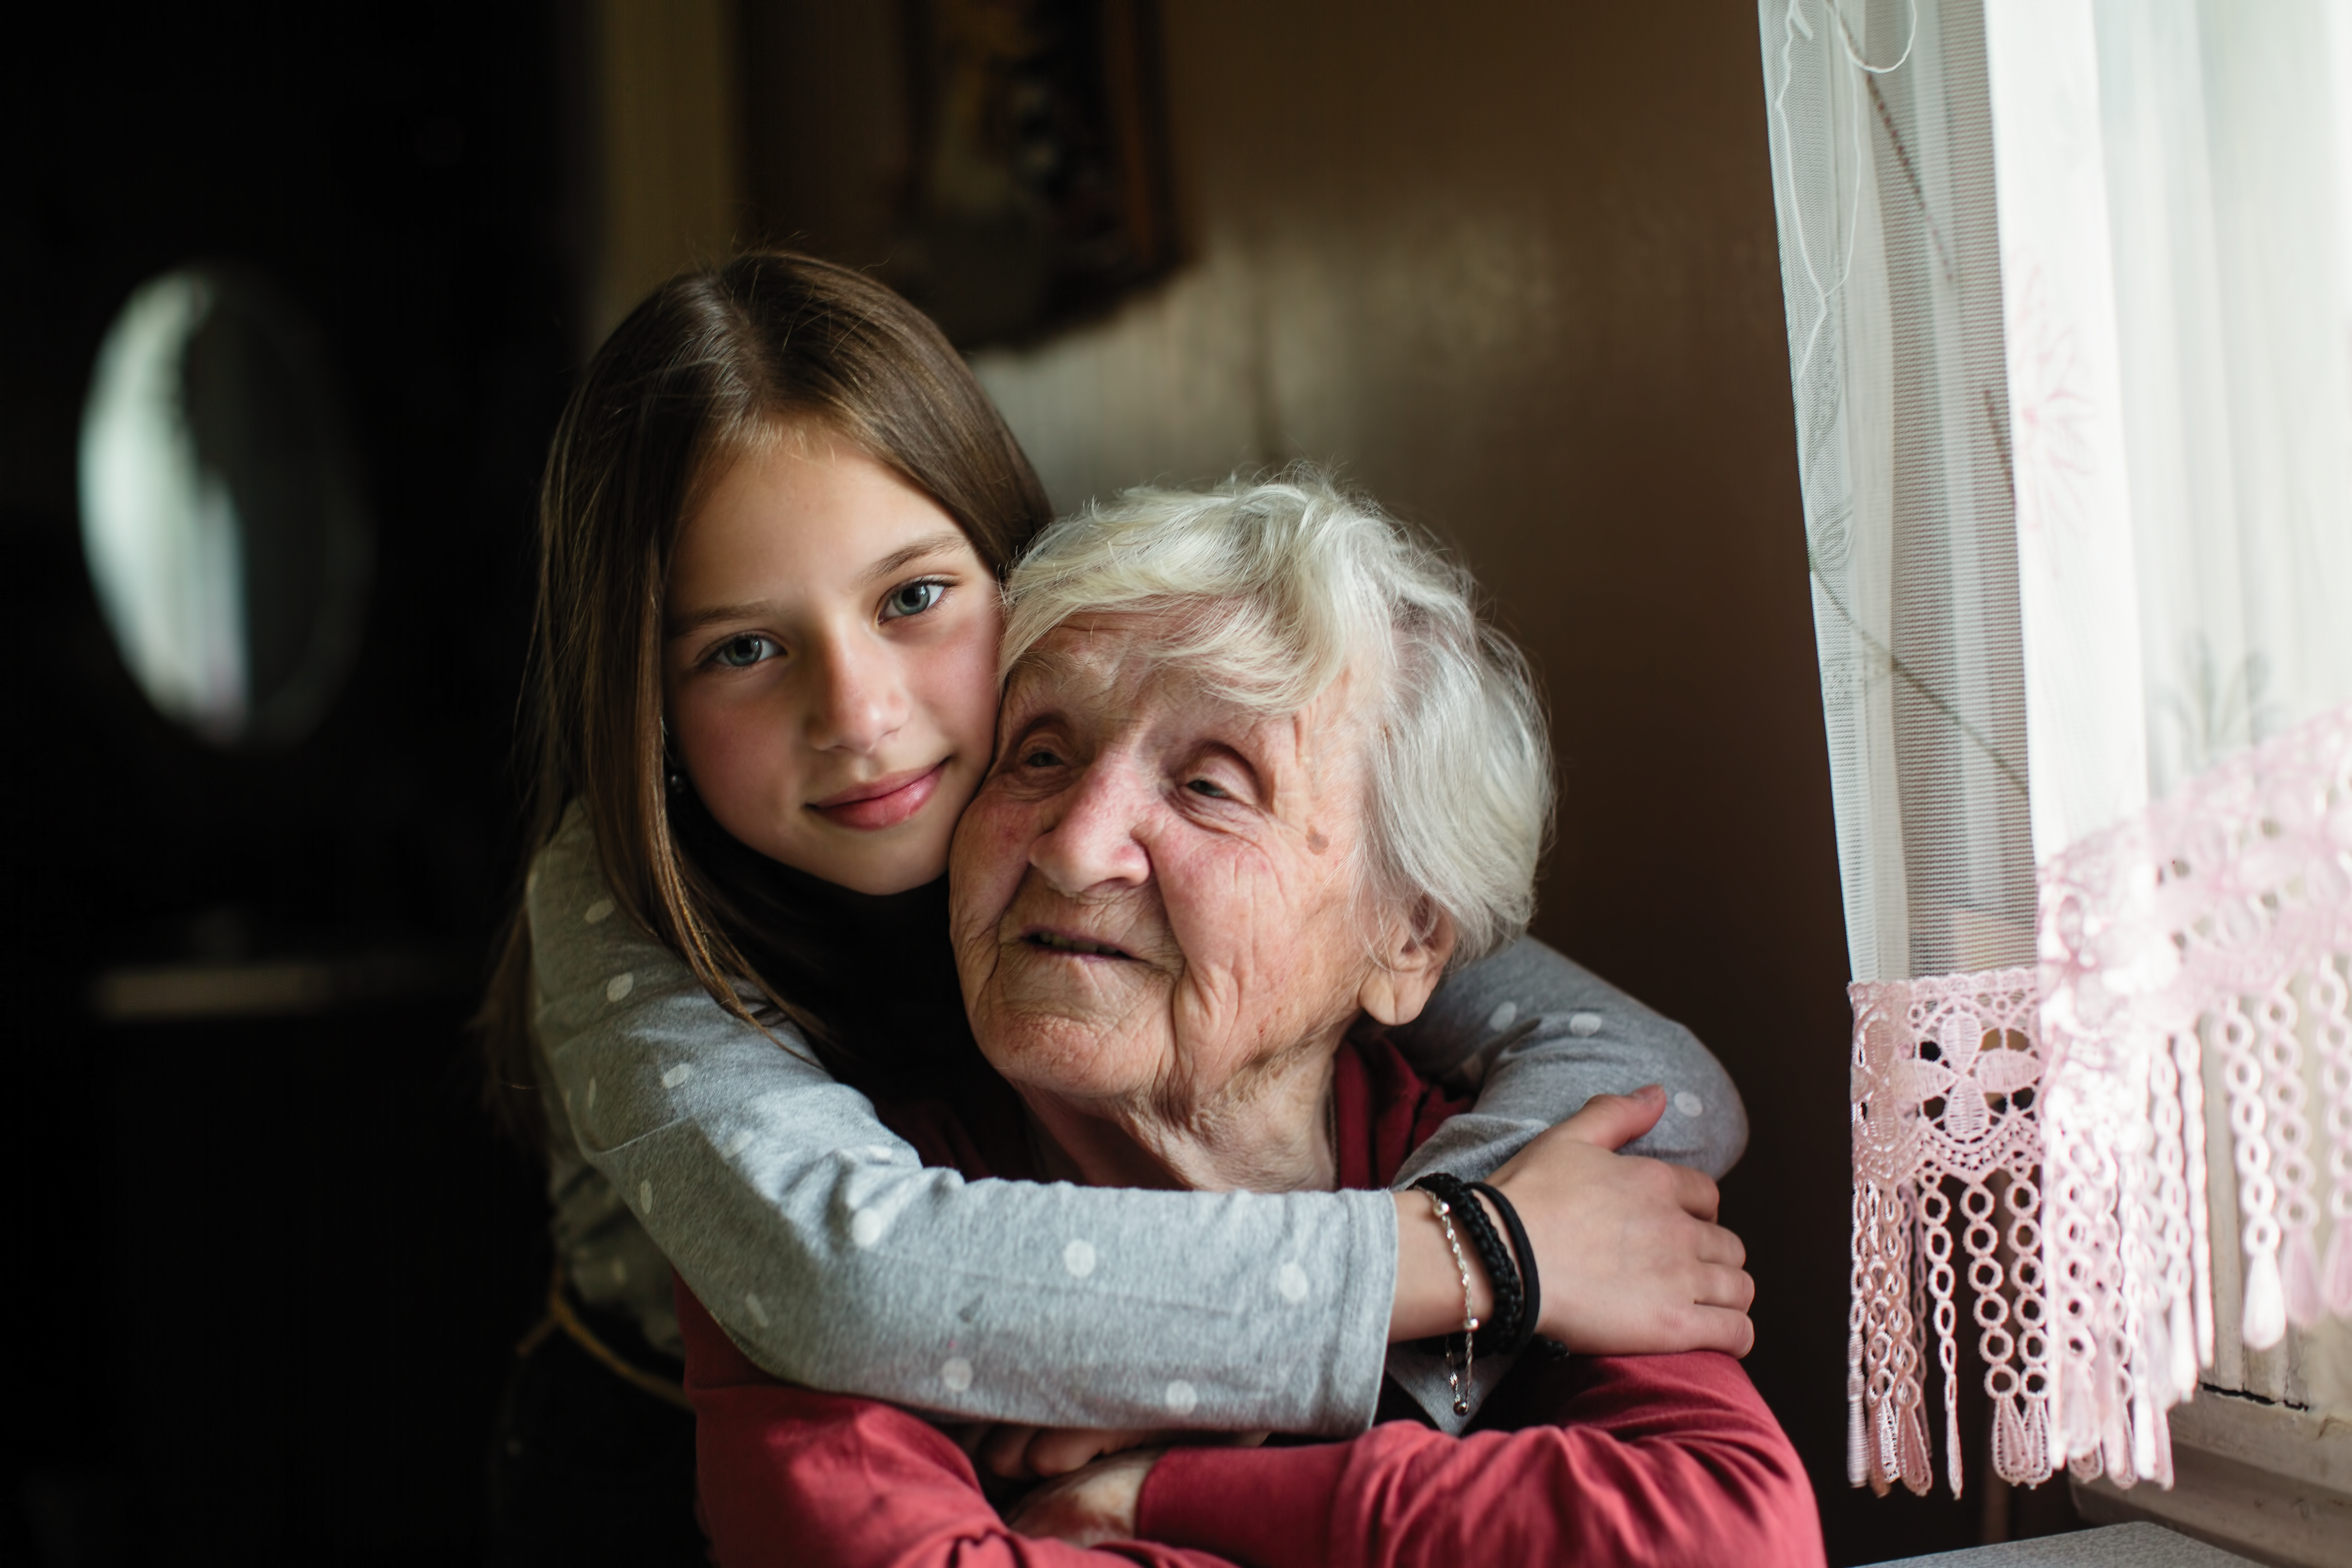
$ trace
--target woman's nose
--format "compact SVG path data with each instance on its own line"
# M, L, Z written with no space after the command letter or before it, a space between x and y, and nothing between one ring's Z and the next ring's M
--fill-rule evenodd
M1139 885L1150 879L1150 861L1139 836L1151 799L1129 770L1108 756L1090 763L1072 787L1057 797L1058 813L1032 843L1029 862L1058 893L1074 896L1108 884Z
M814 679L805 722L808 742L818 749L868 752L876 750L906 723L909 709L908 698L895 660L887 649L865 646L853 637L812 648Z

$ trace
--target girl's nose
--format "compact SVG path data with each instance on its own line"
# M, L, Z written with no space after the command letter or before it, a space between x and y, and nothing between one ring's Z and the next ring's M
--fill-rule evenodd
M897 661L888 651L851 637L812 650L816 666L806 722L807 740L816 749L867 752L877 750L906 723L910 703Z

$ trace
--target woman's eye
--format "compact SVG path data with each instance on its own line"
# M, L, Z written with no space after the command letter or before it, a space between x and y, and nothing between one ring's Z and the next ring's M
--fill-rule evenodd
M935 606L944 595L947 584L935 581L919 581L899 586L887 596L884 604L883 617L887 620L919 615Z
M713 661L725 667L740 668L751 667L772 656L777 649L772 639L756 634L742 634L721 644L712 656Z
M1036 768L1051 767L1060 764L1061 759L1058 754L1045 747L1033 747L1021 754L1022 766Z
M1197 778L1189 782L1185 787L1195 794L1213 799L1228 799L1232 796L1223 786L1207 778Z

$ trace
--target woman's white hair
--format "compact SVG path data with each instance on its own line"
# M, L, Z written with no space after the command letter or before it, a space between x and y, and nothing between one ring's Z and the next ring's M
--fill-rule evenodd
M1369 894L1433 905L1455 931L1454 965L1476 961L1523 934L1533 911L1535 873L1550 828L1553 785L1546 725L1525 657L1477 614L1470 574L1414 532L1315 469L1295 468L1271 483L1233 479L1203 490L1137 488L1046 529L1009 575L1002 668L1007 675L1041 639L1074 616L1125 612L1155 616L1160 654L1227 700L1265 714L1297 713L1345 675L1369 694Z

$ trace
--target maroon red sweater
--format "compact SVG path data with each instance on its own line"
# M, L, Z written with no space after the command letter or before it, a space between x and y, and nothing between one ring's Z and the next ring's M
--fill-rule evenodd
M950 1437L919 1415L877 1401L823 1394L768 1378L739 1351L681 1282L676 1293L688 1351L687 1386L697 1411L700 1501L718 1562L729 1568L792 1564L843 1568L929 1568L971 1564L1350 1565L1564 1563L1646 1568L1821 1568L1823 1552L1811 1489L1785 1436L1735 1360L1717 1354L1582 1358L1522 1364L1487 1403L1474 1431L1455 1438L1412 1421L1388 1421L1352 1441L1260 1448L1180 1447L1156 1463L1139 1496L1139 1541L1090 1551L1011 1532L984 1497L971 1462ZM1336 1116L1341 1184L1376 1189L1456 1106L1421 1081L1390 1047L1344 1047L1338 1061ZM967 1178L1031 1174L1016 1103L1007 1092L896 1108L885 1114L932 1165L957 1167Z

